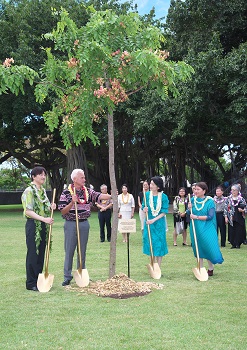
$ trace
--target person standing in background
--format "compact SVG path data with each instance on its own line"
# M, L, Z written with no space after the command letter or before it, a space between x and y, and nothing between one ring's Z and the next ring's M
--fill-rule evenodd
M141 192L139 193L138 198L139 212L139 216L141 224L141 230L143 235L144 225L144 223L146 215L143 211L142 206L144 193L143 195L143 192L147 193L145 192L149 191L149 185L147 180L146 179L143 183L143 188Z
M246 231L246 230L245 228L245 232L243 244L246 245L247 245ZM241 190L241 183L237 183L237 185L239 186L240 192ZM241 191L240 194L242 197Z
M122 193L118 195L118 206L119 210L118 213L118 217L121 219L130 219L134 217L135 203L134 199L132 194L128 193L128 188L126 184L123 184L121 190L122 188ZM123 242L127 242L127 233L123 232L122 234L123 238Z
M195 196L195 193L196 183L193 183L191 188L192 190L192 196Z
M186 213L188 202L186 195L186 189L182 186L179 190L178 196L176 196L173 202L173 208L174 228L173 237L174 241L173 245L177 247L177 237L178 235L176 231L176 223L182 220L184 228L182 234L183 238L183 242L182 244L183 246L187 246L187 241L186 243L187 235L187 224L188 226L187 219L187 215Z
M222 186L217 186L216 189L216 194L213 199L214 199L216 211L217 232L220 231L221 241L221 247L225 247L226 243L226 225L224 215L224 210L226 199L227 198L223 196L223 191L224 193Z
M231 249L240 249L241 244L244 243L246 235L245 219L246 209L246 203L245 199L241 196L240 189L239 185L231 185L231 195L228 196L225 202L224 212L225 222L228 226L228 239L232 246Z
M98 214L99 223L100 229L100 240L101 242L105 242L105 227L106 225L107 233L107 241L110 242L111 240L111 211L113 204L111 199L105 200L107 199L99 199L99 201L95 203L96 207L99 209ZM107 194L107 186L103 183L100 187L100 189L102 194Z

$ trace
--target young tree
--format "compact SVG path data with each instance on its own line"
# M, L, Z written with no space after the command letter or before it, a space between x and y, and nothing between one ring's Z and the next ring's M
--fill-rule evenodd
M145 87L155 88L161 97L165 97L169 88L175 95L177 91L175 84L176 79L184 78L190 74L191 68L182 63L165 63L167 53L159 50L161 35L157 28L151 27L145 28L135 14L120 17L110 11L99 14L95 13L86 30L79 29L69 18L66 12L64 11L57 29L51 36L57 44L56 48L67 53L68 57L67 62L63 60L56 60L48 49L48 59L44 71L46 77L42 83L37 89L37 93L42 101L51 89L60 99L52 111L47 113L47 123L52 130L59 123L58 116L63 115L61 132L67 149L74 142L77 146L82 139L91 138L94 142L98 142L92 130L92 122L105 115L108 119L109 151L109 166L111 182L115 204L115 212L113 216L113 225L115 229L111 248L110 275L114 274L115 270L117 211L116 185L114 167L114 142L113 113L118 103L125 101L129 95ZM37 75L33 70L24 66L12 66L13 59L6 59L1 69L1 76L0 93L10 91L16 94L23 90L24 80L28 79L31 84ZM57 43L59 39L70 39L66 45ZM58 69L62 67L63 74L57 76ZM86 39L84 45L79 44L81 39ZM78 122L82 123L82 128L78 127ZM91 62L95 63L92 70ZM85 113L81 119L81 112ZM84 110L81 101L85 104ZM96 26L95 31L90 30ZM91 42L91 48L87 46ZM55 123L53 119L55 115Z
M109 170L113 201L113 224L110 255L109 277L115 275L116 261L117 214L118 209L114 157L114 129L113 116L118 104L126 101L130 95L144 88L155 89L161 98L165 98L169 91L176 96L178 92L175 82L187 79L192 72L192 68L183 62L167 62L168 52L160 50L161 44L164 40L161 31L156 27L149 25L144 25L136 13L118 15L110 10L98 12L91 8L92 13L90 19L86 25L79 28L70 18L66 11L62 10L60 14L61 19L52 33L46 34L47 39L54 41L56 50L64 53L63 59L55 57L51 49L47 48L47 60L42 70L43 79L36 88L36 96L39 102L44 102L48 94L53 94L58 98L52 109L44 114L45 121L51 130L59 128L67 150L74 144L78 145L82 140L91 139L95 145L98 141L93 129L93 123L102 118L107 118L108 124Z

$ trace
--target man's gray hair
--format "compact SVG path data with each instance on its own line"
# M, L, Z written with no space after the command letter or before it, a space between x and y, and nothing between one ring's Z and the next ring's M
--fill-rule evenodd
M82 173L84 176L84 170L80 169L74 169L71 174L71 178L73 182L75 178L77 175L79 174L77 173Z
M102 184L100 187L100 190L105 187L107 188L107 185L106 184Z

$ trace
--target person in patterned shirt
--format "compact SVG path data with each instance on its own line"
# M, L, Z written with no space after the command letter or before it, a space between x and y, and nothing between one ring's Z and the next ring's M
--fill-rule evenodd
M74 203L77 202L78 213L79 229L80 240L82 259L82 268L85 269L86 251L90 226L88 220L91 214L91 205L103 199L111 199L111 195L107 194L103 194L85 186L86 181L84 171L81 169L74 169L71 174L72 183L62 193L58 204L58 208L65 220L64 227L64 245L65 249L64 272L64 281L62 282L62 286L69 285L72 279L72 268L74 253L77 246L76 216ZM79 260L77 257L77 266L79 269Z

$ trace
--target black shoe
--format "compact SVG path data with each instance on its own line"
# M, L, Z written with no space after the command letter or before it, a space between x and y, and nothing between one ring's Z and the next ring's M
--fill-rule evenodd
M111 239L107 239L108 242L111 242Z
M245 245L247 245L247 240L246 240L242 243Z
M70 285L71 279L66 279L62 282L62 286L65 286Z
M211 270L207 269L209 270L206 272L208 272L208 276L213 276L213 270Z
M236 249L240 249L240 246L236 245L235 249L236 247Z
M230 249L235 249L237 247L233 245L232 246Z
M27 287L27 290L35 291L38 292L39 291L37 287L35 286L33 287Z

